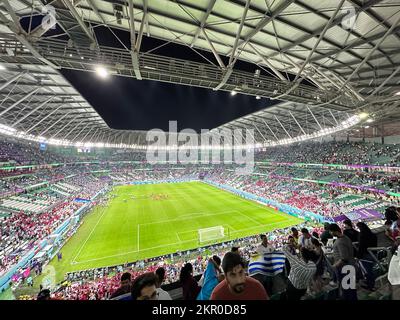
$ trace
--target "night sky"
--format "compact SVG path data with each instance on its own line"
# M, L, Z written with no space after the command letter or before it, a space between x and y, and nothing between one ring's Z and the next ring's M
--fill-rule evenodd
M170 120L178 120L178 129L191 128L198 132L202 129L212 129L230 121L279 102L266 99L256 100L254 96L239 95L231 96L230 93L194 87L145 80L139 81L133 78L111 76L107 79L101 79L94 73L63 69L61 72L66 78L77 90L95 109L110 127L116 129L147 130L158 128L166 131ZM155 54L199 62L208 63L205 59L185 45L169 43L155 50L152 49L166 43L165 41L143 36L140 52L151 52ZM119 48L123 48L107 27L95 26L96 38L100 45ZM235 65L235 69L247 71L253 73L259 68L255 65L238 60ZM128 31L113 29L113 31L127 47L130 47L130 35ZM53 36L64 33L59 26L54 30L49 30L44 36ZM212 53L198 50L203 55L217 64ZM27 31L29 26L29 17L21 19L21 24ZM32 29L41 22L41 16L35 16L32 22ZM226 66L228 57L221 57ZM68 40L66 35L61 35L60 39ZM265 70L260 72L265 75Z
M265 99L258 100L251 96L239 95L231 96L229 92L215 91L207 89L160 82L113 76L106 79L100 79L95 73L67 70L62 70L64 75L97 111L111 128L118 129L147 130L158 128L168 131L168 120L178 120L178 129L191 128L198 132L202 129L210 129L247 114L262 109L268 105L269 100Z

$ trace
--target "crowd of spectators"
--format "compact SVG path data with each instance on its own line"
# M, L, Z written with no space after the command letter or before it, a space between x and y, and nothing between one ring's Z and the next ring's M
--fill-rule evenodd
M350 172L333 169L320 170L279 165L256 166L254 175L239 175L234 173L234 165L216 165L206 169L200 165L147 165L144 152L114 150L103 154L81 155L39 150L38 146L31 143L20 143L5 140L0 142L0 197L6 198L16 194L22 194L29 199L39 198L49 200L49 207L42 212L34 214L20 210L6 210L0 206L0 274L4 273L20 259L26 251L46 237L77 210L82 204L73 200L77 198L90 199L109 184L148 180L188 180L202 178L219 183L307 211L331 218L354 210L354 203L365 201L363 208L382 208L388 205L399 205L399 198L379 193L328 184L324 185L303 181L297 181L292 178L311 179L375 187L394 192L399 192L399 178L396 174L359 170ZM109 299L119 286L119 279L128 270L134 280L161 267L165 269L165 284L179 281L182 269L187 265L188 274L195 275L204 273L210 258L203 247L194 252L182 253L172 261L168 256L156 261L140 261L127 268L121 265L111 272L106 269L86 271L69 275L66 281L53 296L68 299ZM255 154L255 160L259 161L352 164L383 164L389 166L399 166L399 146L360 143L327 142L323 143L306 143L284 147L271 148ZM220 258L234 246L239 246L242 258L247 261L259 245L259 238L255 236L206 248ZM269 233L268 244L274 248L281 248L288 240L289 230L277 230ZM4 166L15 165L48 164L57 162L69 164L52 167L48 166L1 170ZM333 230L324 230L321 225L307 225L310 234L315 238ZM72 189L56 189L59 182L66 183ZM45 189L29 189L33 186L45 182ZM311 258L301 252L300 258L308 264ZM352 232L353 228L344 223L344 234ZM348 194L357 195L359 199L346 200ZM361 224L358 228L365 235L369 231ZM291 259L291 263L301 267L304 263ZM311 244L311 240L307 240L308 246L315 249L319 244ZM78 163L86 160L93 161L90 165ZM397 230L393 223L387 230ZM126 163L117 161L136 161L139 163Z

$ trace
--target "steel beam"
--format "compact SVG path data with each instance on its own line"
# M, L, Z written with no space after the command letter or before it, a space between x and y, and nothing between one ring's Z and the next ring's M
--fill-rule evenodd
M31 91L14 103L12 105L1 112L0 113L0 117L7 113L8 112L12 109L17 106L22 102L34 94L42 88L35 88L35 89Z
M215 4L216 0L210 0L206 12L204 13L200 22L199 28L196 31L190 46L193 47L200 33L200 32L204 31L203 29L206 23L207 19L211 12Z
M131 50L131 54L132 64L136 79L141 80L142 80L142 77L139 68L139 58L138 51L136 45L136 39L134 21L134 11L133 0L128 0L129 4L129 14L130 20L129 18L130 24L130 34Z
M52 96L46 100L33 109L27 113L22 117L13 123L12 126L12 127L16 128L14 127L20 123L20 122L24 120L38 110L52 100L56 96Z

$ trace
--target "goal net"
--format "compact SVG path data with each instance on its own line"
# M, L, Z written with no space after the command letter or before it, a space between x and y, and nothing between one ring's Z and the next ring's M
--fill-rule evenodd
M214 227L206 228L198 230L199 242L200 243L208 242L211 241L221 239L225 237L225 233L224 232L225 230L223 226L216 226Z

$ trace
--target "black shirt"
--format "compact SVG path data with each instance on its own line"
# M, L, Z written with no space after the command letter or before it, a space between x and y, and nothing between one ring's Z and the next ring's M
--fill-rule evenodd
M353 229L345 229L343 232L343 234L350 238L350 239L352 242L356 242L358 241L359 233L359 232Z
M328 230L323 231L320 237L321 242L325 245L326 245L329 239L333 239L333 237Z

